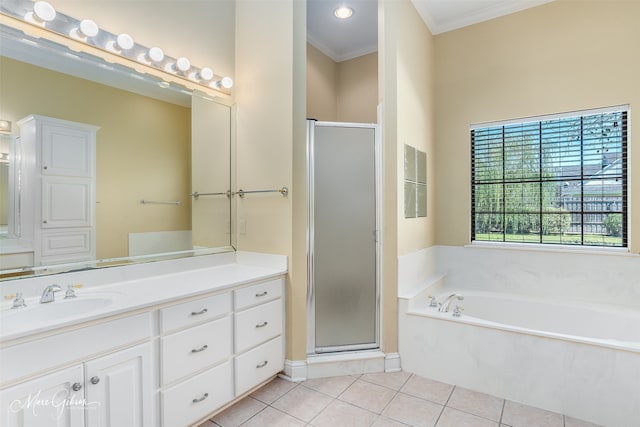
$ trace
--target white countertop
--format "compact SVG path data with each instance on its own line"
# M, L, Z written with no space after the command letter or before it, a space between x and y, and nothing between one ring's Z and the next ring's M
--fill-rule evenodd
M27 308L13 309L5 304L0 312L0 342L6 345L9 341L32 335L44 333L63 328L139 310L182 299L218 291L256 281L280 276L287 273L286 256L283 262L261 262L258 254L239 256L236 262L209 267L193 269L174 273L155 275L137 279L81 288L76 290L77 299L64 300L64 289L56 295L57 299L52 303L40 304L37 296L25 299ZM76 315L68 315L48 318L43 311L51 308L58 309L60 305L54 307L55 304L72 304L83 299L87 300L93 298L108 300L110 304ZM37 316L29 316L30 309L40 311ZM268 255L272 261L274 256Z

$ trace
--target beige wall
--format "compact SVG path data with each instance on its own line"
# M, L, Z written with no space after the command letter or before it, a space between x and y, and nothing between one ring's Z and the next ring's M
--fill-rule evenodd
M434 241L435 211L433 207L435 181L433 166L435 162L433 76L433 41L432 36L410 1L379 1L379 90L382 107L384 220L383 227L383 279L382 302L383 334L382 338L383 350L388 353L397 351L397 324L398 256L430 246ZM428 218L404 219L403 210L403 156L405 143L427 152L428 162L428 193L429 201Z
M407 2L399 11L399 19L397 54L397 88L398 94L397 117L397 159L398 177L397 181L398 201L397 207L398 223L398 256L432 246L435 241L435 226L436 220L435 197L437 183L435 179L435 136L434 79L435 75L434 58L434 38L412 5ZM405 143L427 153L427 217L404 219L404 147Z
M337 79L336 83L337 103L337 115L338 121L360 123L377 123L378 89L378 69L377 65L378 57L377 53L372 53L337 63Z
M185 203L180 207L141 205L140 199L163 200L184 200L190 189L190 109L149 98L0 57L0 116L14 122L30 114L37 114L100 126L97 136L96 234L98 258L126 256L128 252L128 232L184 230L191 229L191 203Z
M337 63L310 44L307 44L307 117L323 121L332 121L362 123L377 123L378 87L378 53L369 54Z
M305 128L305 75L306 49L303 42L306 32L304 24L306 12L305 3L291 0L273 1L241 0L236 3L236 58L237 84L235 89L237 108L237 187L245 189L273 189L287 186L291 191L287 198L277 194L249 195L238 201L237 217L239 223L246 223L246 233L239 233L237 240L239 249L288 255L290 271L287 283L287 298L286 305L287 321L286 358L294 360L306 360L306 253L304 245L306 221L305 208L304 160Z
M323 53L312 45L307 42L307 66L306 81L307 103L306 109L308 118L312 118L321 121L338 121L337 116L337 63Z
M125 33L130 34L136 42L148 47L157 46L163 49L166 54L175 58L182 56L187 57L193 65L200 67L210 66L216 74L234 77L235 72L234 53L235 0L218 0L212 1L190 0L141 0L131 1L109 0L89 1L67 0L56 0L51 2L57 10L78 19L92 19L102 28L114 34Z
M551 3L508 16L436 36L435 40L436 88L436 181L438 188L436 192L436 242L443 245L464 245L470 241L470 156L469 125L475 123L624 104L629 104L632 109L640 105L640 57L637 53L640 39L640 1L578 1L558 0ZM640 210L640 151L630 132L629 171L631 193L630 212L630 242L632 252L640 252L640 228L634 220ZM640 128L640 115L630 114L631 130Z

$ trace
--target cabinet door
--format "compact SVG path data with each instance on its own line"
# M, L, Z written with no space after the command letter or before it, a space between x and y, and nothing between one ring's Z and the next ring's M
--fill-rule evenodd
M45 175L51 175L81 177L91 177L94 175L95 149L95 133L82 129L78 129L68 126L53 124L44 124L42 127L42 173Z
M82 364L50 374L35 379L0 391L1 418L0 425L10 427L84 427L84 402L83 371Z
M151 402L152 379L151 374L151 343L147 343L85 363L86 404L87 424L92 427L136 427L151 426L152 411Z
M87 227L93 226L94 218L93 207L94 209L94 199L93 182L88 179L49 177L43 177L42 182L42 228Z

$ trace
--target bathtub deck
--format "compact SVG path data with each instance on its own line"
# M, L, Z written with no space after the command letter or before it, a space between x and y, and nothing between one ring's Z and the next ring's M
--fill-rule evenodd
M223 412L198 427L263 426L310 426L323 427L382 426L477 427L526 427L537 426L560 427L592 427L596 425L558 414L435 381L404 372L344 376L309 380L296 384L278 378Z

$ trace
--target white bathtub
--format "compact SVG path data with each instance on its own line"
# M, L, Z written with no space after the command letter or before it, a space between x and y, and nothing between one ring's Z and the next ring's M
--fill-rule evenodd
M412 296L399 298L399 351L403 370L431 378L612 427L640 427L640 311L622 306L568 303L493 292L445 288L438 290L436 297L439 302L454 292L464 296L464 300L451 304L465 307L460 318L428 306L429 288Z

